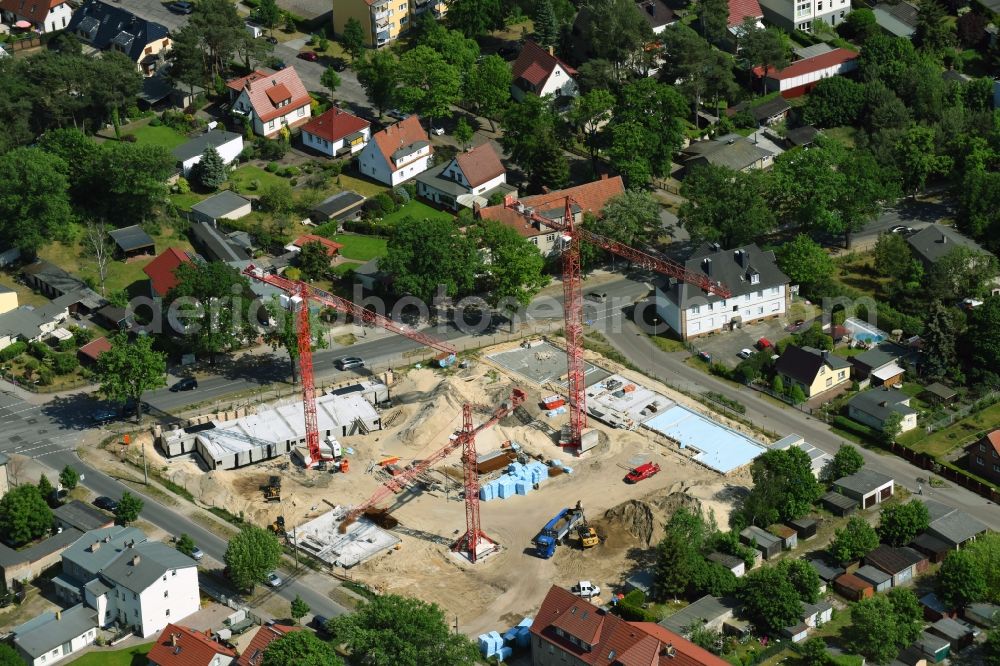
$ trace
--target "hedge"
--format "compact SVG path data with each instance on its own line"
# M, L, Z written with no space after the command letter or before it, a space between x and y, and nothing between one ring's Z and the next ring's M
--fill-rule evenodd
M27 343L20 341L16 341L2 350L0 350L0 362L6 362L12 360L26 351L27 351L28 347Z

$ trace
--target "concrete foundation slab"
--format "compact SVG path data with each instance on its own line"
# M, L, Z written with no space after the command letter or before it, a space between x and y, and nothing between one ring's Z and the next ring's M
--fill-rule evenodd
M526 348L517 348L493 354L487 357L505 368L540 386L553 381L562 386L566 385L564 378L567 372L566 351L548 342L537 342ZM585 384L589 386L608 377L610 373L589 363L585 363Z
M381 552L395 547L401 540L396 536L378 527L366 519L362 518L352 523L344 534L339 533L339 524L347 510L341 506L302 525L297 526L293 532L289 532L291 542L294 546L332 566L350 568Z
M723 473L727 473L749 463L766 451L765 447L743 434L710 419L684 406L676 405L645 421L643 427L662 433L679 444L683 448L691 448L700 452L693 458L708 467Z
M620 375L613 375L588 387L586 392L588 413L606 423L615 427L634 430L642 423L667 409L676 403L663 395L651 390Z

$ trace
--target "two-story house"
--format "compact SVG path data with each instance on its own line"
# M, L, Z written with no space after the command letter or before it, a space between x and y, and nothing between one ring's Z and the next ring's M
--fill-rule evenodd
M552 48L547 49L528 39L512 66L513 81L511 87L511 94L515 100L520 101L525 95L565 97L575 97L579 91L577 84L573 77L577 74L575 69L554 55Z
M684 340L739 327L743 324L780 316L787 311L790 299L789 280L777 266L773 252L761 250L755 243L730 250L723 249L717 244L706 244L697 250L684 264L688 271L701 274L714 281L720 282L732 293L728 299L708 294L696 286L674 279L668 279L656 285L655 298L657 315Z
M787 390L796 385L801 388L807 399L820 394L840 387L851 381L852 366L847 359L834 355L826 350L789 345L775 364L775 371L782 379Z
M311 98L294 68L290 66L270 74L259 69L245 76L226 82L232 102L232 112L235 118L249 120L255 134L268 138L274 138L285 127L291 129L309 122L311 115Z
M504 188L506 171L491 143L487 142L470 150L459 153L451 161L432 167L417 177L417 194L431 202L457 210L463 206L471 209L474 204L485 205L494 191L505 194L514 188Z
M8 25L15 26L19 23L21 28L26 28L25 23L30 24L30 29L43 33L47 33L66 28L72 17L72 9L66 0L0 0L0 18Z
M53 580L57 596L69 602L81 601L96 611L98 625L104 627L117 623L144 637L160 632L167 624L196 612L200 605L200 598L196 562L168 545L158 542L149 542L143 532L135 528L117 526L88 531L62 554L62 573Z
M418 115L413 115L373 135L371 140L361 152L358 159L359 169L361 173L393 187L413 178L427 170L433 151L428 135L421 125Z
M798 30L808 33L812 32L814 22L822 22L830 26L835 26L840 24L851 10L851 4L849 0L759 0L765 19L771 24L776 25L788 31Z
M362 150L371 138L370 122L354 115L337 107L331 107L329 110L314 118L302 128L301 134L303 145L331 157L341 154L354 154Z
M966 447L966 469L978 476L994 483L1000 483L1000 430L993 430L982 438Z
M565 215L565 200L568 196L573 202L573 218L575 224L581 224L586 213L599 218L606 203L614 197L624 193L625 189L622 178L618 176L609 178L605 175L599 180L565 189L523 198L519 201L537 213L556 222L561 222ZM535 245L543 256L549 256L562 250L561 234L551 227L528 220L516 211L501 204L478 209L478 216L482 219L492 219L512 228Z
M341 37L348 22L353 19L361 24L367 46L377 48L389 45L408 31L422 15L431 12L436 19L443 17L448 9L445 0L333 0L333 14L334 32Z
M228 666L236 657L236 651L221 644L202 632L174 624L168 624L154 643L147 656L149 666Z
M66 30L85 43L101 51L114 50L121 52L135 62L138 70L145 76L152 76L161 66L164 54L172 45L168 29L159 23L140 18L126 10L97 0L88 0L74 12Z
M899 390L890 388L881 388L859 392L848 401L848 417L878 430L883 430L890 414L897 414L901 417L900 426L900 432L906 432L917 427L917 412L909 405L911 397Z

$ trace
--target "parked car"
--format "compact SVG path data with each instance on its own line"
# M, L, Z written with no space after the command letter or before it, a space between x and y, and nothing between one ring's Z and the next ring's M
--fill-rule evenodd
M701 350L698 354L698 358L703 361L707 363L712 363L712 357L710 353Z
M168 9L173 12L180 14L190 14L193 12L194 8L193 4L184 0L179 0L169 4Z
M441 136L445 134L445 131L443 127L432 127L431 129L431 133L436 136Z
M355 357L345 357L333 361L338 370L346 370L355 368L364 367L364 362L361 358Z
M789 332L798 332L804 326L805 322L803 319L796 319L794 323L787 326L785 330Z
M607 298L607 292L599 292L593 291L587 293L585 297L590 300L597 302L605 302Z
M571 588L571 593L586 599L588 599L599 596L601 591L601 588L590 581L581 580Z
M914 232L914 230L912 227L905 225L896 225L890 229L890 232L894 234L910 234Z
M112 512L116 510L118 506L118 502L107 496L99 496L93 502L96 507Z
M314 629L321 633L327 633L327 626L329 622L329 618L321 615L315 615L312 620L311 623Z
M347 66L346 61L341 58L333 59L330 66L336 71L339 72L346 70Z
M194 560L198 561L202 560L204 556L204 552L200 548L196 546L191 552L191 556Z
M267 42L275 46L278 42L277 38L276 38L271 35L265 38Z
M267 585L273 588L278 588L283 584L283 580L277 572L272 571L267 575L266 582Z
M297 57L306 61L315 62L319 59L319 55L317 53L310 51L305 51L299 53Z
M271 67L277 71L285 69L287 65L284 61L275 59L275 60L271 61Z
M404 120L409 117L410 114L404 112L398 109L391 109L386 113L390 117L399 120Z
M170 387L170 392L176 392L194 390L198 388L198 383L196 379L191 377L187 377L182 379Z
M91 422L95 425L102 425L117 420L119 413L112 409L102 408L93 411L91 414Z
M753 355L753 350L748 348L743 348L738 354L739 358L743 359L747 359Z
M646 479L650 478L660 472L661 468L657 463L650 461L639 466L629 471L624 480L627 483L633 484Z
M772 343L765 337L761 337L756 343L755 345L757 349L763 351L773 347Z

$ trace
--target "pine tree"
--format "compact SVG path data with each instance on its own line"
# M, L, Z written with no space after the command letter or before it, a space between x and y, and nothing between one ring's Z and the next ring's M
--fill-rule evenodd
M42 497L46 502L51 503L54 497L55 490L48 478L43 474L39 480L37 486Z
M218 152L214 147L209 146L203 154L199 162L195 167L195 176L198 182L203 186L211 190L218 189L227 179L228 175L226 166Z
M939 380L947 374L957 364L956 337L954 325L954 320L948 311L939 303L933 303L931 307L925 322L925 328L923 336L924 350L920 367L921 375L928 380L935 381Z
M543 46L552 46L557 42L559 35L559 25L552 5L551 0L540 0L536 6L536 10L534 18L534 29L536 41Z

